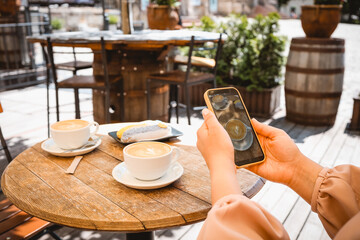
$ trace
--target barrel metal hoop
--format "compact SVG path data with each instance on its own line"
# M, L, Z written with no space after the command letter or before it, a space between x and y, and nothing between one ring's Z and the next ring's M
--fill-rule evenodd
M313 121L314 125L316 122L325 122L332 118L336 117L336 114L338 113L328 114L314 114L300 113L294 112L290 110L287 109L286 112L287 117L292 120L293 118L300 119L311 119L315 120ZM306 120L302 120L303 123Z
M169 90L169 86L167 85L162 85L164 86L156 87L151 89L151 94L162 94L168 91ZM145 93L145 91L143 90L128 90L127 93L127 97L144 97Z
M301 91L290 89L285 88L285 94L287 95L291 95L296 97L305 98L313 98L317 99L332 98L340 98L342 93L343 92L309 92Z
M286 71L287 71L298 73L311 74L328 75L335 74L340 74L344 73L344 68L325 69L319 69L303 68L286 65Z
M345 48L323 48L305 47L291 46L290 49L291 51L308 52L313 52L330 53L343 53L345 52Z

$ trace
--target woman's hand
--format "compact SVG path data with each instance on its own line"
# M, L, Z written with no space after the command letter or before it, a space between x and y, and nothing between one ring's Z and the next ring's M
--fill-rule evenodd
M303 197L307 202L311 202L311 196L314 185L319 173L322 168L321 166L304 156L293 141L284 131L258 122L257 120L253 119L252 123L258 136L261 145L265 153L266 157L265 162L248 167L249 170L271 181L282 183L290 187Z
M215 171L219 171L223 169L232 169L235 173L236 169L234 162L234 149L230 138L228 134L218 121L213 113L209 109L204 109L203 112L204 122L197 132L197 147L200 151L206 162L210 171L211 172Z
M248 167L248 169L261 176L271 181L276 182L283 183L288 185L292 177L297 166L301 160L304 156L300 151L292 139L283 130L272 127L261 123L254 119L253 118L252 122L254 129L257 133L260 143L265 153L266 157L265 162Z
M228 134L218 121L213 113L207 109L203 109L204 122L197 132L197 146L205 160L210 171L211 183L211 189L212 193L211 196L213 204L222 197L232 194L240 194L242 193L236 177L236 168L234 162L234 149L232 143Z

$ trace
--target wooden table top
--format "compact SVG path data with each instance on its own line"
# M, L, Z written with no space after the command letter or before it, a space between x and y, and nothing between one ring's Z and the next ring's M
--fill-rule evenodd
M74 175L64 173L74 159L53 156L42 150L39 143L21 153L8 166L4 172L1 181L3 192L16 206L32 215L51 222L73 227L100 230L113 230L127 232L142 232L194 223L205 219L211 207L211 197L209 172L200 153L194 145L194 131L187 131L186 127L181 131L186 131L183 137L169 143L180 148L180 154L179 161L184 168L184 173L180 179L166 187L154 190L138 190L127 187L116 181L112 176L112 169L123 160L122 146L117 142L108 136L103 136L101 145L92 152L85 155L79 165ZM245 169L240 169L237 174L242 190L246 196L251 197L257 193L264 184L264 180ZM190 145L186 145L186 139L190 139ZM105 127L102 131L106 133L109 129Z
M132 34L123 34L121 30L115 31L106 31L84 32L63 32L33 36L26 38L31 42L39 42L45 45L47 37L50 37L55 46L69 46L67 45L82 47L93 47L100 44L100 37L103 35L107 49L110 49L116 45L120 45L141 46L146 45L151 46L162 47L168 45L181 46L190 44L191 36L195 36L195 43L199 44L210 41L216 42L219 38L219 33L185 30L149 30L136 31ZM226 39L226 35L224 33L222 39Z

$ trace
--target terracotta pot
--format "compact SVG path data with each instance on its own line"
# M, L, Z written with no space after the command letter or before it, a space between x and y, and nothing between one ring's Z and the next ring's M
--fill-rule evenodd
M302 10L301 19L302 27L307 37L312 38L329 38L336 28L340 20L341 16L341 11L342 5L307 5L302 6Z
M17 12L18 12L21 5L21 1L19 0L3 0L0 5L0 15L7 16L15 16Z
M163 5L149 5L147 8L147 12L148 24L150 29L168 30L172 30L176 29L177 23L178 25L179 17L177 11L173 8L169 6Z

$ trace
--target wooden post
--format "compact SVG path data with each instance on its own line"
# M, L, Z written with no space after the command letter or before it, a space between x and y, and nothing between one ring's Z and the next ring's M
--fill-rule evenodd
M123 34L130 34L134 31L132 21L132 9L131 4L134 2L130 0L122 0L121 3L121 10L122 28Z
M350 123L349 130L360 130L360 92L352 99L354 99L353 112L352 118Z

